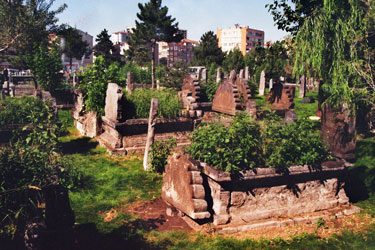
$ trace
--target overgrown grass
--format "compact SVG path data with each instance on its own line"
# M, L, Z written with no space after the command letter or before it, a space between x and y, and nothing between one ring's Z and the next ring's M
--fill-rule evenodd
M81 189L70 192L71 204L75 212L78 232L87 237L87 241L81 241L80 244L91 249L375 249L375 229L372 225L368 230L361 232L352 232L344 231L338 235L334 235L329 238L321 238L314 234L302 234L289 240L277 238L270 240L240 240L233 238L226 238L216 235L211 236L198 233L190 233L178 231L172 231L163 233L144 229L142 221L128 214L119 213L111 222L104 222L103 215L109 211L139 201L144 201L160 197L161 181L161 176L156 174L143 171L141 160L137 158L121 157L112 157L92 139L78 136L76 129L70 129L70 134L59 139L63 150L81 171L85 172L85 187ZM370 169L374 167L375 155L375 139L359 140L356 167ZM363 208L366 213L373 213L375 209L375 198L366 199L356 204ZM66 126L72 127L71 120Z
M130 118L148 118L149 114L151 99L154 98L158 98L159 102L158 117L170 118L174 118L178 116L182 107L177 95L176 91L171 89L158 90L144 89L137 89L130 95L126 95L127 107L126 112L127 112L126 116Z

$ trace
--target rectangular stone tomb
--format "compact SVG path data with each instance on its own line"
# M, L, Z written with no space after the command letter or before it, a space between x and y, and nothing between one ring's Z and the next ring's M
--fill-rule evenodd
M162 198L168 203L194 219L212 218L215 225L222 225L230 223L232 225L250 224L272 219L288 219L308 213L323 211L348 205L349 200L343 188L343 182L346 168L343 161L331 161L323 163L320 169L313 169L307 166L290 166L288 174L281 174L272 168L259 168L233 174L218 170L205 164L193 160L185 153L176 153L167 160L168 162L162 188Z

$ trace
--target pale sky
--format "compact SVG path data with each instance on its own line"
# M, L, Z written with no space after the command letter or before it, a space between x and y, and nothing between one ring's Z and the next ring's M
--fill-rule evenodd
M215 33L218 28L228 28L238 24L265 31L265 41L270 41L282 40L288 33L277 29L274 25L273 19L265 7L265 4L274 2L271 0L171 0L164 0L161 5L169 8L168 14L175 18L178 23L180 29L186 29L188 39L199 41L201 36L206 32L211 30ZM58 15L59 23L66 23L81 30L87 32L95 38L105 27L111 33L135 26L136 15L139 11L138 4L148 2L148 0L56 0L54 4L54 9L64 3L69 6L62 14Z

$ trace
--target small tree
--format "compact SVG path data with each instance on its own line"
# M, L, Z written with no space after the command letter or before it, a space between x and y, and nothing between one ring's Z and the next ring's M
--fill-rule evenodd
M36 50L37 50L33 59L32 70L34 76L35 76L38 83L44 90L49 91L53 94L57 90L62 87L62 81L61 77L58 73L62 70L61 57L61 50L56 44L52 44L49 51L44 46L40 45Z
M194 51L193 64L199 66L206 66L207 68L212 64L221 65L225 57L225 55L222 50L218 47L218 41L216 35L212 32L214 31L208 31L202 35L199 46L196 48L194 48Z
M72 62L73 58L80 59L84 56L85 56L91 53L90 49L88 48L88 44L86 41L82 40L82 36L79 31L75 28L68 26L62 26L60 32L59 30L59 34L65 40L64 45L62 49L62 52L66 54L66 55L69 59L70 63L70 71L72 68Z
M94 54L97 58L99 56L103 56L103 57L107 62L109 65L113 60L113 54L115 53L115 49L111 40L110 39L110 35L109 35L107 30L105 29L99 34L98 34L96 39L94 40L98 43L93 47Z
M174 42L178 42L182 39L182 35L178 29L178 23L175 23L175 19L168 15L168 6L161 7L162 1L160 0L151 0L147 3L143 4L139 3L138 5L140 12L136 14L139 21L136 21L136 27L133 31L129 44L128 56L139 64L144 65L151 60L151 78L152 89L154 86L154 56L155 46L157 41Z
M239 49L235 49L232 51L230 51L223 62L223 67L225 71L229 73L231 70L235 70L237 73L242 69L244 68L244 58L240 50Z

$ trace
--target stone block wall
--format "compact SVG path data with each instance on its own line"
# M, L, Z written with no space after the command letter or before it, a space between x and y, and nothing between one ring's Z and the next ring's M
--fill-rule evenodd
M236 174L227 173L190 159L186 153L176 153L168 159L165 177L163 181L162 197L169 203L188 215L191 213L174 198L181 195L179 190L185 190L180 187L181 180L177 168L188 165L195 169L205 181L203 185L205 190L205 199L208 205L207 210L215 225L256 223L260 221L273 218L286 219L300 215L337 208L348 204L349 200L343 188L343 183L346 169L343 161L335 161L325 162L320 169L313 169L307 166L297 166L289 168L289 174L281 174L271 168L258 168L254 170L242 171ZM184 197L185 202L191 202L189 197Z

